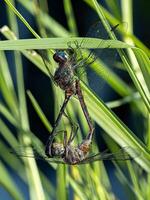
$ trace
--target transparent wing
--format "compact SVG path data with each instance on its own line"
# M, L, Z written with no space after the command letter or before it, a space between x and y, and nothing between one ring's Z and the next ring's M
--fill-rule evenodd
M132 160L136 158L137 157L141 156L141 152L140 154L136 149L129 147L125 147L120 149L116 152L112 153L107 149L105 151L96 153L97 154L91 154L86 158L78 163L74 164L77 165L78 165L90 163L97 161L104 160L121 161ZM15 148L15 150L8 151L11 153L19 157L32 158L37 159L35 160L40 160L45 161L49 163L63 164L67 164L69 163L65 163L62 158L49 158L46 156L45 155L43 149L39 154L36 149L30 148L29 150L29 148L25 150L25 148L23 147L17 147L19 148ZM131 156L127 153L130 152Z
M8 151L12 154L17 156L18 157L33 158L37 160L40 160L51 163L66 164L65 163L61 158L49 158L45 155L43 150L42 149L37 151L37 149L29 147L18 146L20 147L16 147L15 149Z
M93 155L89 155L89 156L79 163L80 164L84 164L93 162L103 160L108 160L121 161L132 160L141 155L141 153L139 153L136 149L129 147L125 147L118 150L118 151L113 153L109 152L109 150L108 149L103 152L98 152L98 153ZM131 156L130 156L128 152L130 152Z
M110 70L112 70L116 64L117 60L117 50L115 49L111 49L109 45L108 47L103 49L99 48L95 49L90 49L88 53L87 50L82 50L82 52L80 48L77 48L77 51L80 50L78 54L80 55L79 60L75 66L79 79L87 83L88 82L91 89L99 95L101 94L102 89L107 82L110 76ZM100 21L91 26L90 28L86 35L86 37L98 38L107 40L110 39L109 36L102 23ZM82 42L81 46L80 44L77 46L81 47L80 46L82 47L82 44L87 42L85 38ZM112 30L114 32L118 27L119 26L115 26ZM96 47L100 47L101 43L96 45L98 46ZM87 75L87 81L86 78L85 78Z

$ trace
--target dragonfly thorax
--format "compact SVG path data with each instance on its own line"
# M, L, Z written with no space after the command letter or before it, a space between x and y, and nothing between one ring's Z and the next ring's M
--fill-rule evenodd
M64 66L58 67L54 75L54 79L55 81L61 89L65 90L69 88L73 87L74 81L73 82L74 76L74 74L70 64L69 63L65 63Z
M53 143L51 150L51 156L54 157L63 157L64 153L65 153L65 149L63 144L59 143Z

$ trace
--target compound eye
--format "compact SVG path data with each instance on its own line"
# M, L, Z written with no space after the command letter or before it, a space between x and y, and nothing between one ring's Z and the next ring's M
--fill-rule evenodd
M57 52L53 55L53 59L58 63L65 63L66 62L68 58L66 53L63 51L59 51Z

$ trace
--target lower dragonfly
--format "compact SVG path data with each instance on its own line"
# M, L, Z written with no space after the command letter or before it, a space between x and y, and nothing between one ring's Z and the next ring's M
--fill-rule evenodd
M127 146L119 149L119 150L113 153L109 152L108 149L102 152L92 153L91 149L92 145L92 139L91 137L84 139L81 143L77 145L73 145L73 142L78 130L78 127L74 132L72 127L70 135L68 139L67 138L67 133L68 132L64 131L64 138L63 143L55 142L52 143L51 150L51 158L46 156L44 152L40 150L39 152L38 148L40 147L34 149L34 148L29 147L29 152L27 146L16 149L10 152L20 157L25 157L34 158L34 159L46 161L50 163L64 164L73 165L78 165L91 163L96 161L107 160L119 161L132 160L140 155L135 149ZM131 155L132 154L132 158L131 156L130 157L128 153L129 151ZM61 132L57 132L57 135L58 134L63 131L59 131Z
M35 147L27 146L22 146L19 148L14 148L16 149L10 152L20 157L25 157L34 158L34 159L46 161L50 163L63 164L74 165L78 165L91 163L96 161L107 160L119 161L132 160L140 155L135 149L128 146L121 148L117 151L113 153L109 152L108 148L105 151L96 153L92 151L92 138L90 134L87 135L90 137L86 137L82 142L77 145L74 145L73 143L78 131L79 126L77 124L73 123L71 119L67 116L65 112L64 111L64 116L68 118L69 121L71 126L71 130L69 138L67 138L67 131L62 131L56 132L55 136L63 132L64 136L63 141L63 143L58 142L54 142L53 140L53 136L51 136L50 140L52 141L51 148L51 155L45 155L45 153L39 146L34 148ZM131 156L133 157L129 156L128 151L130 151Z

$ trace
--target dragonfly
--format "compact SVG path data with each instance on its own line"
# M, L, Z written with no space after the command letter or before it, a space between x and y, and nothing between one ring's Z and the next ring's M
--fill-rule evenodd
M141 155L135 149L128 146L121 148L117 151L113 153L109 152L108 148L105 151L101 152L93 153L91 150L92 146L92 142L91 137L87 138L87 136L80 144L76 145L73 145L73 142L78 130L77 128L75 132L74 132L72 127L71 132L69 137L67 140L67 131L64 131L64 138L63 143L57 142L52 142L51 153L52 154L51 158L45 155L44 151L38 148L25 147L21 146L20 148L14 148L16 149L10 152L20 157L26 157L33 158L37 160L41 160L45 161L49 163L63 164L72 165L78 165L91 163L104 160L119 161L132 160ZM129 156L128 152L129 150L131 154L132 152L132 156L133 157ZM57 132L58 135L61 132Z
M55 84L61 88L65 93L65 98L58 115L45 147L45 153L40 155L40 156L36 154L36 151L33 151L33 155L28 155L24 152L22 150L18 150L15 154L27 157L33 157L37 159L47 160L49 162L59 163L73 165L84 164L100 160L116 160L114 159L123 160L127 160L131 158L126 151L127 148L121 148L118 152L114 153L108 153L108 151L93 153L91 151L92 140L94 131L94 127L88 111L80 85L80 79L76 78L76 71L79 67L84 68L88 65L92 64L96 59L95 55L92 50L85 59L83 57L81 51L82 43L78 44L75 40L76 49L72 48L71 44L68 44L68 49L62 50L57 50L53 56L54 61L58 64L58 66L53 76L50 71L46 61L42 56L43 61L51 79L53 80ZM65 109L68 103L73 95L77 96L88 125L89 127L89 131L85 139L81 141L78 145L73 145L73 142L76 136L78 130L74 131L72 127L69 139L67 139L67 132L63 131L64 134L63 143L54 142L54 137L60 132L57 132L57 128L60 122L63 115L65 115ZM102 39L108 39L108 35L107 37L102 37ZM102 32L102 28L100 28L99 23L98 26ZM78 57L78 55L79 54L82 56Z
M84 115L88 125L89 129L89 131L85 140L86 141L91 142L92 140L93 135L94 131L94 126L90 117L90 115L87 107L85 103L83 94L80 85L80 80L81 79L77 78L76 73L78 68L85 68L88 64L88 66L94 62L97 58L93 52L91 50L87 57L83 58L82 51L81 53L82 44L83 40L79 45L75 40L74 43L76 47L75 50L69 42L68 47L68 49L62 50L56 50L55 54L53 56L54 61L58 64L58 66L53 76L50 71L48 65L47 67L47 63L43 57L42 58L49 75L56 85L60 87L65 93L65 98L58 115L54 124L52 132L51 132L46 144L45 151L46 156L51 157L53 157L52 148L54 139L57 134L56 130L59 124L64 113L66 107L68 103L73 95L76 95L79 101ZM99 21L97 29L99 28L102 32L102 28L99 26L103 27ZM91 28L87 35L90 35L91 29L93 28ZM108 39L108 35L107 38L105 36L105 40L106 39ZM104 35L103 38L104 39Z
M68 118L71 128L71 129L69 137L67 137L67 132L66 130L62 131L58 131L55 136L64 133L63 142L52 142L51 151L51 157L49 154L48 157L40 146L39 144L38 148L36 145L32 147L30 146L21 146L10 151L10 153L14 154L19 157L26 157L33 158L37 160L40 160L45 161L49 163L64 164L71 165L78 165L92 163L97 161L106 160L119 161L132 160L140 155L138 151L128 146L120 148L119 150L113 153L112 153L107 149L102 152L99 152L95 153L92 149L93 146L94 148L94 144L92 144L92 138L90 134L77 145L74 145L74 140L76 136L79 129L79 125L74 123L67 115L64 111L64 116ZM53 136L50 135L52 138L49 139L53 141ZM132 157L128 154L129 150Z

